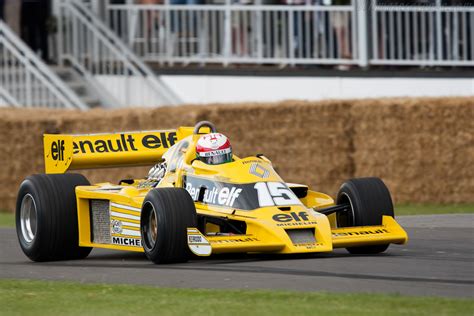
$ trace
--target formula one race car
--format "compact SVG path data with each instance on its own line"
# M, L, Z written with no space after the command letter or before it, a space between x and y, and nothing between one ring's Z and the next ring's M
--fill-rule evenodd
M217 131L211 122L200 122L194 127L181 127L175 130L106 134L74 135L44 135L44 147L46 174L38 174L27 177L20 186L16 209L16 229L22 250L32 261L41 261L85 258L93 247L142 252L155 263L185 262L193 255L204 256L221 253L275 253L284 254L330 252L335 248L345 248L351 253L381 253L392 243L401 244L407 242L407 233L395 222L393 207L389 191L379 178L363 178L349 180L342 185L335 201L325 194L309 190L306 185L285 183L275 171L269 159L262 155L240 158L234 155L228 163L210 165L196 158L196 145L202 136ZM111 167L127 165L149 165L155 164L147 178L122 180L119 184L103 183L91 185L84 176L65 172L72 169Z

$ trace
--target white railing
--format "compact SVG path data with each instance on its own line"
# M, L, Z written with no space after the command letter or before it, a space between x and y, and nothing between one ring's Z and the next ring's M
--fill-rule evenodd
M376 65L380 64L441 66L445 65L456 66L474 66L474 6L442 6L440 0L436 5L428 6L389 6L377 5L376 0L372 0L372 14L373 18L372 31L372 56L370 63Z
M284 65L307 64L357 64L361 66L373 65L472 66L474 46L474 6L445 6L438 0L435 4L427 6L401 5L395 6L380 5L380 0L355 1L343 6L311 4L316 1L306 1L307 5L236 5L227 0L221 5L173 5L167 1L163 4L139 4L128 1L124 4L115 4L111 0L103 2L106 22L136 54L148 62L163 64L213 63L232 64L277 64Z
M356 10L355 4L346 6L298 5L233 5L229 3L225 5L157 5L123 4L111 4L107 2L105 10L107 23L135 53L146 61L172 64L177 63L221 63L225 65L232 63L284 64L353 64L358 63L357 45Z
M65 0L60 3L59 10L59 16L58 49L61 63L69 63L87 78L106 106L115 107L172 105L181 103L179 97L157 77L153 73L105 24L80 1L72 0Z
M8 106L25 107L73 108L82 109L87 109L87 106L75 95L73 91L69 88L32 52L4 22L0 20L0 95L1 103Z
M17 100L6 90L1 86L0 87L0 106L5 107L21 107Z

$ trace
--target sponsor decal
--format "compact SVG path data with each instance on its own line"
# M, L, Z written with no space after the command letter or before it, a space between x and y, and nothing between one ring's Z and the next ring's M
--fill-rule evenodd
M258 163L263 162L260 160L241 160L242 165L243 164Z
M204 237L200 235L188 235L188 243L199 244L201 244L206 243Z
M230 187L222 187L220 188L214 187L211 189L195 187L191 182L187 182L185 187L193 199L195 201L199 201L207 204L211 204L224 206L228 206L232 207L242 191L242 188ZM201 200L199 196L203 189L204 193Z
M51 145L51 155L53 160L58 161L64 161L64 157L65 145L64 147L65 141L63 140L56 140L58 141L53 141Z
M199 155L202 157L211 157L216 155L220 155L227 154L231 152L231 149L229 148L225 149L219 149L212 151L205 152L201 152Z
M177 140L176 132L159 132L161 133L140 135L135 134L117 134L114 139L100 139L100 138L93 140L88 139L73 141L73 154L107 153L112 152L125 152L138 151L137 145L140 144L147 149L168 148L174 145ZM60 140L56 144L56 146L54 141L52 147L55 146L56 150L60 150L61 148L59 142L65 142Z
M275 221L279 223L275 224L280 227L288 227L299 226L316 225L318 221L310 220L309 219L309 215L308 213L304 211L299 211L301 212L282 213L273 215L272 218Z
M332 236L335 237L345 237L350 236L369 235L374 235L381 234L390 233L390 231L386 229L378 229L376 230L363 230L351 232L347 232L333 233Z
M129 246L142 247L141 239L128 238L118 237L112 237L112 243L118 245Z
M303 211L299 212L292 212L288 214L276 214L271 218L275 221L280 222L289 222L294 221L298 222L303 221L307 221L309 217L308 213L307 213Z
M318 248L316 247L323 245L320 243L302 243L298 244L294 244L294 246L301 247L305 247L307 249Z
M195 202L234 208L244 210L253 210L262 207L275 206L301 205L300 201L284 183L278 182L262 182L242 184L237 184L215 181L188 175L183 177L183 186L189 193Z
M280 223L276 224L276 226L281 227L289 227L302 226L313 225L317 225L317 222L315 221L306 221L302 222L298 222Z
M268 178L270 174L270 173L268 170L257 163L253 163L250 167L249 173L258 177L263 178Z
M187 228L188 246L191 251L195 254L199 256L209 256L212 252L212 248L208 240L200 233L198 229L194 228Z
M122 222L118 220L112 220L111 222L112 232L117 234L121 234L122 232Z
M210 240L210 243L221 243L219 244L226 243L241 243L250 242L261 241L257 238L253 237L246 237L244 238L236 238L228 239Z

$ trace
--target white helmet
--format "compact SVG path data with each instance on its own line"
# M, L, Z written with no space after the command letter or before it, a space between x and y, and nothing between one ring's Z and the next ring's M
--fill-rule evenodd
M196 145L196 150L197 158L205 163L214 165L226 163L232 161L232 148L229 139L221 133L212 133L201 136Z

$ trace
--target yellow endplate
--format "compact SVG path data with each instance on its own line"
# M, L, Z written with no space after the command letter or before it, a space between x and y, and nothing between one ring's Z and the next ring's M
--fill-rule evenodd
M339 248L370 245L394 243L397 244L403 244L407 242L408 238L407 234L401 226L397 223L393 217L389 216L383 216L382 225L376 226L362 226L332 229L333 248Z
M188 246L192 253L193 253L198 256L209 256L212 252L212 248L209 242L203 234L196 228L192 227L188 227L187 230L187 236Z

